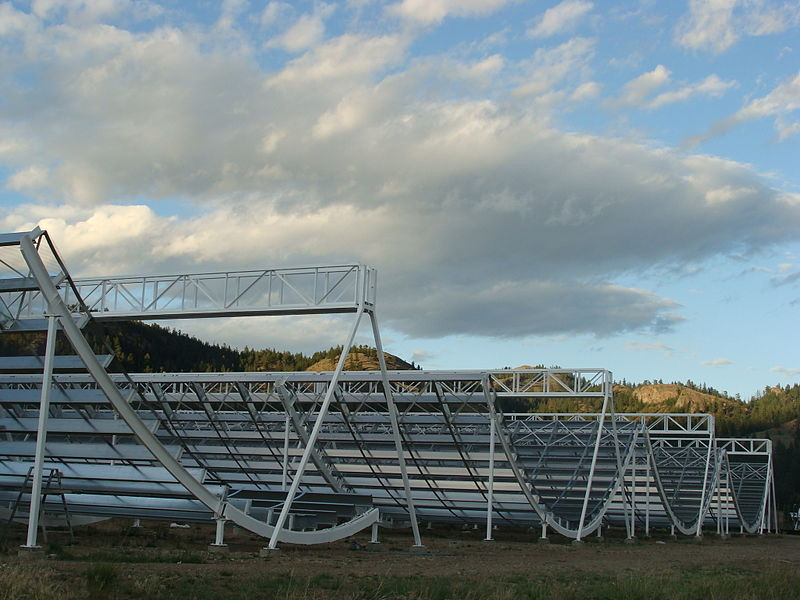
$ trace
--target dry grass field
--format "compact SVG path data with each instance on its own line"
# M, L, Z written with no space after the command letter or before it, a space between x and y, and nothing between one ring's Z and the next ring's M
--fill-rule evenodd
M480 531L440 527L425 532L426 553L410 553L411 536L406 532L386 532L380 545L369 545L366 534L338 544L309 547L287 547L265 559L257 557L263 541L240 531L228 535L229 553L209 553L206 548L214 533L210 525L175 530L162 523L145 523L141 529L127 529L128 522L114 521L76 530L76 542L70 545L64 533L51 533L44 558L26 560L16 557L16 546L22 541L22 528L13 530L0 557L0 600L23 599L227 599L412 599L425 600L551 598L800 598L800 536L738 537L725 541L709 535L701 542L653 537L630 545L613 536L600 542L592 538L580 547L556 538L548 545L536 544L534 535L521 531L498 531L496 541L484 542Z

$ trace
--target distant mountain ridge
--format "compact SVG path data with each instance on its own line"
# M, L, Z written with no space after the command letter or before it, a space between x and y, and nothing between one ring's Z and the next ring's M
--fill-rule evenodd
M737 400L729 397L700 391L678 383L668 384L648 384L636 386L633 390L633 395L646 406L654 408L654 412L658 412L660 408L672 410L676 409L690 413L720 412L735 405Z

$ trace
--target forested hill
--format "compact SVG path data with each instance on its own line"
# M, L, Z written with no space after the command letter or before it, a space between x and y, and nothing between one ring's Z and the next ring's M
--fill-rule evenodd
M775 468L778 503L784 508L800 504L800 385L767 387L748 402L691 381L667 383L659 381L634 384L623 381L614 385L614 403L617 412L673 412L710 413L715 415L719 437L770 437L775 444ZM210 344L173 329L135 322L91 325L84 333L97 353L113 352L117 356L110 369L133 372L288 371L324 371L334 369L342 348L335 347L308 355L267 348L238 350L224 345ZM600 408L587 399L559 399L539 400L507 400L502 407L507 411L529 412L533 411L550 412L593 411ZM5 334L0 337L0 355L43 355L45 343L44 334ZM350 350L345 367L350 370L377 370L378 363L375 349L362 346ZM385 354L389 369L414 369L419 367L390 354ZM64 340L59 338L57 353L72 354Z
M120 322L91 325L83 332L97 354L114 353L116 360L110 365L110 370L134 372L189 372L333 370L342 350L341 345L307 355L269 348L237 350L226 345L210 344L175 329L137 322ZM45 334L5 334L0 337L0 355L44 355ZM350 350L344 367L349 370L366 370L377 369L377 351L373 348L358 346ZM396 370L417 369L417 365L405 361L391 354L384 353L388 368ZM74 354L60 335L56 353Z

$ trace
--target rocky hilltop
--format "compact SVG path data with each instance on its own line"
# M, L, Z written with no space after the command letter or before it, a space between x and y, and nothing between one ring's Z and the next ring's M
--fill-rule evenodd
M379 370L379 365L377 353L374 349L366 349L358 348L350 351L345 361L345 370ZM307 371L313 371L317 372L334 371L341 355L341 353L334 356L323 358L305 369ZM384 352L387 369L392 370L409 370L415 368L413 365L392 354Z
M695 413L717 412L723 410L727 407L733 407L737 402L731 398L707 393L676 383L667 384L649 384L636 386L632 390L633 397L642 403L649 410L657 411L666 410L679 410L684 412Z

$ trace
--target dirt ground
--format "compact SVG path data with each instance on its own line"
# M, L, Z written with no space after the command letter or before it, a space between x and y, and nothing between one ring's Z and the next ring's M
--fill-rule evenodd
M762 567L800 568L800 535L738 536L723 540L714 535L706 535L702 541L681 537L674 541L663 535L627 543L614 531L601 541L593 536L577 547L565 539L554 537L549 545L537 543L537 534L521 531L497 531L493 542L484 541L481 530L462 530L456 527L438 527L422 531L426 552L412 552L412 538L409 531L382 531L380 545L369 544L368 531L346 541L316 546L287 546L263 559L257 554L266 541L241 530L227 532L228 552L207 553L208 544L213 538L213 525L193 525L188 529L170 528L167 523L148 522L138 529L129 529L130 521L113 521L77 529L74 543L63 533L50 533L44 560L55 569L85 568L87 562L116 562L134 565L137 573L168 571L210 573L223 570L230 575L251 573L255 570L267 570L273 573L326 574L341 576L462 576L481 577L579 570L612 574L674 572L700 567L757 570ZM24 533L20 527L7 542L8 552L2 559L5 563L21 561L13 554Z

